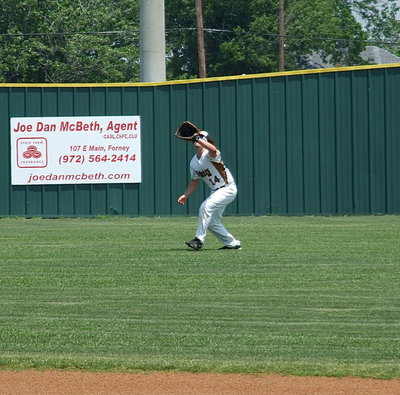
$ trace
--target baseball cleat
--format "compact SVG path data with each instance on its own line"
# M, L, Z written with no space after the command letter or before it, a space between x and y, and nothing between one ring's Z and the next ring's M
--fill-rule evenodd
M192 240L185 242L186 245L191 248L195 250L201 250L203 246L203 242L202 242L197 237Z
M233 250L238 250L242 249L241 245L239 244L240 245L232 246L224 246L218 249L222 250L226 250L226 249L230 250L235 249Z

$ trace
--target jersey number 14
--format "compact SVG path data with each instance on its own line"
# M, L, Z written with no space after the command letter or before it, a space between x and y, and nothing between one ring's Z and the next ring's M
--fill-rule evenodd
M214 176L214 179L210 178L209 180L212 185L215 185L221 181L217 176Z

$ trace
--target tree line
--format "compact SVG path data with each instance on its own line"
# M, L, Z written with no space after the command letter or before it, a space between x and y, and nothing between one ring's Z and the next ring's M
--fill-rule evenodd
M140 60L139 42L140 21L139 0L3 0L0 6L0 82L17 83L28 82L139 82ZM396 17L399 10L396 0L285 0L285 70L300 69L308 54L315 53L337 65L363 64L360 53L371 42L395 53L399 53L398 45L400 24ZM207 70L207 77L272 72L278 70L278 12L279 0L203 0L203 17ZM166 54L167 76L168 80L194 78L199 76L197 44L195 0L166 0L165 5L166 29Z

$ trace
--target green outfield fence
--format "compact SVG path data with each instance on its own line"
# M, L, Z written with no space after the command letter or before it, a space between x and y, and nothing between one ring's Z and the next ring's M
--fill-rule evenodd
M177 126L183 120L192 120L212 135L222 150L224 160L237 180L239 191L236 201L228 207L227 213L242 215L285 214L339 214L400 213L400 64L331 69L140 84L0 84L0 216L40 216L45 217L110 215L151 216L196 214L198 206L207 192L203 186L189 201L188 206L182 207L175 202L185 187L189 177L188 163L194 151L191 145L171 137ZM95 116L101 115L140 115L142 136L142 182L138 184L99 184L12 186L10 172L10 117Z

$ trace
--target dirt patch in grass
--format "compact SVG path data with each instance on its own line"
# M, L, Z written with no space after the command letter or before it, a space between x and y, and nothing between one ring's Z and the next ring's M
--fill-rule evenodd
M243 393L260 394L353 394L380 394L391 395L400 394L400 380L383 380L352 378L302 377L284 377L276 375L258 375L183 373L142 373L138 374L118 373L97 373L50 371L0 371L0 394L98 394L233 394Z

